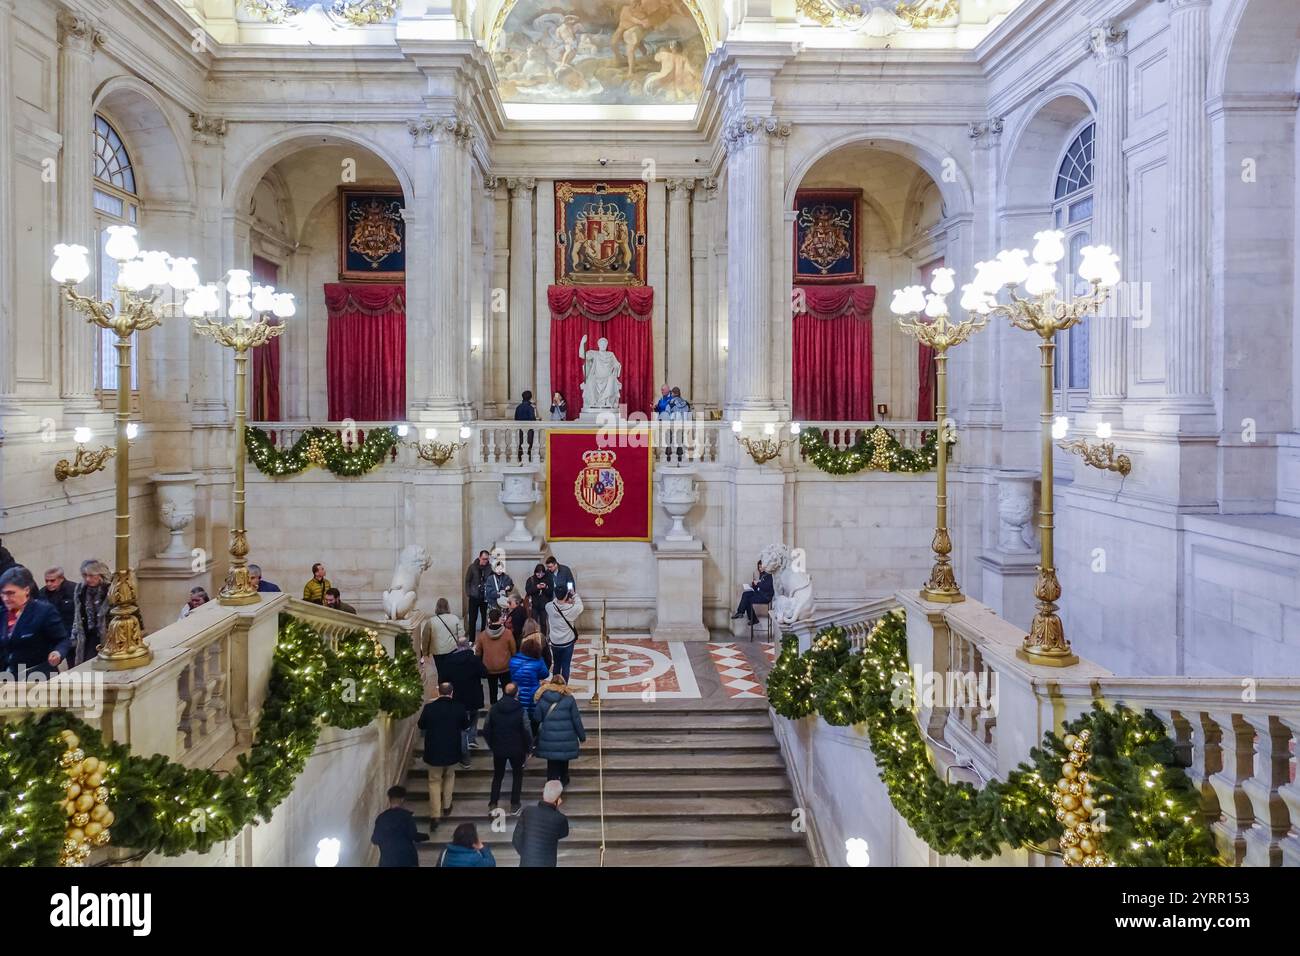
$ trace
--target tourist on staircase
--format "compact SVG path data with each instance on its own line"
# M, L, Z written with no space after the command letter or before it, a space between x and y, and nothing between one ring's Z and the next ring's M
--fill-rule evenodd
M569 679L572 659L578 637L577 622L584 608L581 598L571 589L558 593L556 600L549 605L547 612L549 622L548 641L553 657L552 669L555 674L562 675L566 681Z
M549 675L549 669L542 659L541 649L542 645L541 638L535 635L524 640L519 651L510 659L510 680L518 686L519 700L531 719L534 737L536 736L537 722L534 713L535 694L542 683Z
M262 575L262 570L260 566L255 564L248 564L248 570L249 580L252 587L260 593L278 593L282 590L273 583L264 579Z
M504 609L508 604L509 597L513 592L514 582L506 572L504 563L499 562L484 578L484 600L489 611L493 609Z
M556 673L536 691L535 715L539 723L539 732L536 752L538 757L547 760L547 780L558 780L567 787L569 781L569 762L578 758L581 743L585 742L586 734L577 703L565 678Z
M496 862L491 850L479 838L476 826L472 823L467 822L459 825L454 832L452 840L440 855L437 865L441 867L496 867Z
M490 795L489 812L497 809L506 766L510 766L512 776L510 810L512 816L521 813L521 797L525 759L533 744L533 735L527 712L518 699L518 687L513 683L507 683L500 701L494 703L484 722L483 735L493 754L494 767Z
M323 564L317 563L312 566L312 578L304 585L303 594L303 600L312 603L323 604L325 593L332 586L326 575L326 570Z
M550 780L544 785L542 801L525 809L512 835L512 845L519 853L519 867L556 867L559 841L569 835L569 825L567 817L561 812L563 785L557 780Z
M59 665L71 652L71 641L56 607L34 597L38 588L29 570L21 565L15 565L0 575L0 598L4 609L0 624L0 672L6 671L20 680L28 680L28 675L39 674L49 678Z
M380 856L378 867L415 867L419 865L416 844L428 841L430 836L417 830L412 811L403 806L408 793L404 787L399 785L388 788L389 807L376 818L371 842L379 848Z
M461 768L467 770L471 767L469 751L478 748L477 737L477 725L478 715L483 706L483 679L488 675L483 662L468 641L461 641L453 652L445 657L439 669L439 679L452 685L454 697L466 711L467 721L463 734Z
M534 573L527 581L525 587L526 595L530 604L532 618L537 622L541 631L545 636L547 626L546 617L546 606L552 598L550 579L545 564L539 563L535 566Z
M501 611L493 607L489 612L487 629L479 634L474 648L475 652L482 660L488 683L490 704L496 704L498 697L498 690L509 682L510 660L518 649L511 630L503 623Z
M357 613L355 607L342 601L341 594L338 588L331 587L326 590L323 603L324 606L332 608L355 615Z
M485 591L486 579L490 573L489 562L490 556L488 551L482 550L468 568L465 577L465 593L468 604L468 619L467 624L468 632L472 634L486 627L488 605L485 599Z
M418 720L418 729L425 731L423 759L428 768L428 783L431 823L431 830L436 829L442 816L449 814L452 809L456 769L462 760L463 735L469 724L467 712L461 702L454 698L452 685L445 681L437 686L437 697L425 705Z
M422 664L431 656L436 670L440 668L442 660L456 649L459 642L466 639L463 622L455 615L451 613L447 598L439 598L435 606L435 614L429 623L428 637L422 641L420 652L420 660Z
M566 592L576 592L576 579L570 567L559 563L553 555L544 559L550 587L551 600L555 600Z
M510 635L515 640L516 648L524 636L523 632L528 620L527 610L521 597L517 593L511 595L506 612L504 623Z
M83 580L74 591L74 618L71 636L73 647L73 657L68 666L75 666L97 656L101 645L106 635L109 606L108 599L109 585L107 579L110 571L105 563L96 559L87 559L81 563L79 570Z

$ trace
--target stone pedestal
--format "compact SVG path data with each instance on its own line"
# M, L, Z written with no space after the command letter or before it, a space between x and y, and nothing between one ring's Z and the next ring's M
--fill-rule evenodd
M662 541L654 546L657 574L657 611L652 638L663 641L707 641L710 635L703 622L703 568L705 553L701 542Z
M159 523L171 533L166 546L152 556L141 561L137 571L140 588L140 607L147 634L175 621L192 587L203 586L213 595L209 559L194 555L191 544L185 540L185 531L193 522L195 515L196 485L200 475L193 473L162 473L152 475Z
M998 485L997 520L991 547L977 557L982 570L982 593L984 601L1005 619L1026 627L1034 616L1036 603L1034 592L1039 555L1037 539L1034 530L1036 472L1005 470L996 473Z
M514 527L497 546L509 551L521 550L528 552L538 551L541 546L540 540L529 532L526 526L526 520L534 505L541 500L541 493L536 481L539 469L535 466L509 466L502 469L502 487L498 495L498 499L514 522Z

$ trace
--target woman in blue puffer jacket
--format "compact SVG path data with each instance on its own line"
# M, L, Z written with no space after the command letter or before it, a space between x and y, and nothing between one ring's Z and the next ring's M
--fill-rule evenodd
M536 739L538 727L535 712L535 696L538 688L549 675L549 669L542 657L541 639L534 635L524 639L519 651L511 657L509 664L510 679L518 688L518 699L528 714L532 725L534 739Z
M442 853L437 866L446 867L496 867L496 861L490 848L483 844L479 838L477 830L473 823L462 823L456 828L451 842Z
M537 756L547 760L547 780L558 780L566 787L569 782L569 762L579 756L580 744L587 739L576 700L562 675L557 674L537 689L536 696L535 714L540 726L536 751Z

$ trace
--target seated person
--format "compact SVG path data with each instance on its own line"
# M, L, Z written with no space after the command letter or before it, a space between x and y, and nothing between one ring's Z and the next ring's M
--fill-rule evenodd
M210 598L206 591L203 587L195 587L191 589L188 601L181 611L178 620L185 620L193 610L209 602Z
M323 605L352 614L357 613L354 607L341 601L341 592L337 588L331 587L325 591L324 596Z
M737 608L731 619L735 620L743 616L748 618L748 622L752 625L758 622L757 616L753 609L754 604L770 605L774 595L774 582L771 574L764 569L760 560L756 565L756 569L750 585L745 588Z
M326 575L324 564L317 563L312 566L312 577L305 585L303 591L303 600L309 602L323 604L325 591L332 586Z
M259 593L277 593L282 590L275 584L263 579L262 574L262 570L259 565L253 564L248 564L248 571L250 583Z

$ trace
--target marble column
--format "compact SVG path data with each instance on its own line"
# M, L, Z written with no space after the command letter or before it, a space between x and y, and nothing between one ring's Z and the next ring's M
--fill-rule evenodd
M506 183L510 193L510 241L508 307L509 349L509 401L518 401L522 390L534 389L534 348L535 336L533 298L534 287L533 204L533 191L536 185L535 177L509 178Z
M691 222L692 327L693 331L690 391L688 398L699 413L707 410L714 402L712 380L718 360L718 344L714 326L716 290L710 286L711 264L710 257L711 235L711 217L717 190L717 181L711 178L699 181L694 195Z
M14 173L14 145L13 140L14 118L12 72L13 50L13 18L14 0L0 0L0 341L8 344L16 341L17 333L14 294L14 253L15 249L13 189ZM8 411L16 390L16 373L15 348L0 348L0 411Z
M777 225L771 200L771 139L789 137L790 125L772 117L745 117L728 122L724 134L728 168L728 343L726 413L729 418L748 412L770 412L774 409L771 377L772 359L772 234Z
M197 115L191 116L192 152L195 168L197 208L192 235L192 255L198 259L197 269L204 282L221 282L228 268L247 268L232 263L248 261L238 255L234 221L224 213L222 167L226 125L222 119ZM191 421L200 426L223 426L228 422L226 389L233 376L233 362L228 359L229 350L189 335ZM196 449L200 456L196 461L196 467L205 467L206 455L211 454L210 467L225 466L224 452L209 447Z
M423 229L431 293L429 335L427 342L414 343L413 359L428 366L423 381L423 394L410 403L430 419L456 421L468 418L468 371L466 334L468 325L467 286L463 276L469 253L468 179L465 162L465 142L473 136L472 126L456 114L422 118L409 128L417 146L428 150L424 173L434 198L423 205Z
M1109 20L1091 31L1088 43L1096 61L1098 110L1095 141L1095 198L1093 244L1107 245L1121 257L1121 266L1128 264L1125 252L1127 191L1124 146L1128 118L1126 29ZM1121 314L1122 296L1114 295L1099 314L1088 320L1090 351L1089 411L1098 414L1118 413L1127 387L1126 354L1126 318ZM1071 262L1070 271L1078 269L1078 262Z
M694 179L669 179L666 184L668 195L667 264L667 297L666 364L665 379L670 386L678 386L686 393L692 381L692 315L691 196L696 184Z
M62 143L59 188L60 220L60 242L81 244L94 252L92 179L93 175L93 88L92 63L95 45L100 40L94 24L85 19L62 11L58 17L60 44L59 69L59 120ZM69 411L98 411L95 389L95 337L98 330L82 316L61 300L61 335L62 341L61 392Z
M502 363L509 354L508 332L504 318L505 299L504 292L508 279L508 200L503 181L494 176L485 176L483 182L485 216L481 284L483 288L481 365L483 378L482 396L486 418L499 417L505 405L508 385L507 372Z
M1209 209L1210 183L1208 173L1210 141L1205 105L1208 72L1210 0L1170 0L1168 132L1168 192L1166 206L1166 264L1169 283L1166 313L1166 399L1162 404L1164 411L1176 414L1213 414L1210 397L1209 326Z

